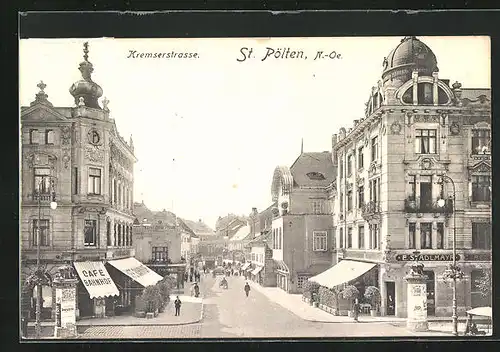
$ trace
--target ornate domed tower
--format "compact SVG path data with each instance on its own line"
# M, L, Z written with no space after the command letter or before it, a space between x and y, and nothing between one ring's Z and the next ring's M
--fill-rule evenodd
M84 42L84 61L80 63L79 68L83 79L76 82L70 87L69 92L74 97L76 106L84 105L91 108L102 109L99 105L98 100L103 94L102 88L96 83L92 81L91 75L93 71L93 67L92 63L88 61L88 42Z
M389 53L383 62L383 69L382 78L384 86L391 85L397 88L412 78L412 72L417 71L419 76L423 75L431 77L433 72L438 72L437 61L436 57L430 48L425 44L413 36L409 36L402 39L399 45Z

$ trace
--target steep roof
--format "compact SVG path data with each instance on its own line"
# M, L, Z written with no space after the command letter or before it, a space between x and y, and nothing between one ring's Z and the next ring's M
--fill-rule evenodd
M230 239L230 241L235 241L244 240L249 234L250 236L250 226L246 225L247 226L242 226Z
M291 173L295 184L299 186L312 186L327 187L334 179L335 169L332 160L332 156L330 152L307 152L300 155L290 168Z
M202 234L210 234L214 233L213 229L210 228L207 224L200 220L199 221L195 221L184 219L183 220L186 225L190 227L195 233Z
M184 221L173 213L169 211L164 210L160 211L152 211L143 203L134 203L134 213L137 221L133 222L138 225L143 223L143 220L146 219L146 223L153 224L160 224L175 229L176 225L185 232L190 234L191 236L196 237L197 236L190 227L186 225Z

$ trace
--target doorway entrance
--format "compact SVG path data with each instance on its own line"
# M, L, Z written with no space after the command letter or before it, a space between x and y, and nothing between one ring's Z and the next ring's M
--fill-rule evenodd
M78 305L79 313L80 317L90 317L94 315L93 306L93 299L91 299L86 289L80 280L77 287L78 295Z
M385 283L386 287L386 299L387 315L390 316L394 316L395 314L395 282L387 282Z
M435 314L435 276L433 271L424 271L424 273L427 277L426 287L427 297L427 315L430 316L434 316Z

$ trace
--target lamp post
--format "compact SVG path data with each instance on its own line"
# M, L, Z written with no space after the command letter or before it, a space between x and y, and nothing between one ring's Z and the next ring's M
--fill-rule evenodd
M37 267L36 271L37 275L36 284L36 320L35 327L36 337L40 339L41 333L41 320L42 298L43 300L42 291L42 280L45 273L42 273L40 261L41 233L41 200L42 196L41 191L42 186L47 178L50 179L51 188L50 197L51 202L49 207L54 210L57 208L56 195L55 193L53 181L55 177L47 175L43 176L38 185L38 189L36 191L38 210L37 229L36 236L37 246L36 259Z
M453 230L452 253L453 257L451 272L453 283L452 313L453 335L458 336L457 307L456 286L457 276L456 253L456 203L456 191L455 184L452 178L443 174L441 177L441 183L446 182L452 184L452 190L453 194L452 198L453 224ZM446 201L442 198L438 200L438 206L442 207L446 206Z

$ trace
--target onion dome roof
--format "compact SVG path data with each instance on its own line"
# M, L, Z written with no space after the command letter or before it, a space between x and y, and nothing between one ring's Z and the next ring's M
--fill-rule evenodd
M91 75L93 71L93 67L92 63L88 61L88 41L84 45L84 61L80 63L79 68L83 79L76 82L70 87L69 91L71 95L75 98L75 105L84 105L88 107L102 109L99 105L98 100L103 94L102 88L96 83L92 81Z
M428 46L413 36L408 36L403 38L396 48L392 50L384 60L383 65L384 67L382 75L383 80L385 81L395 74L399 76L404 71L410 80L411 76L411 72L416 70L421 74L431 76L433 72L438 72L437 61L436 56Z

